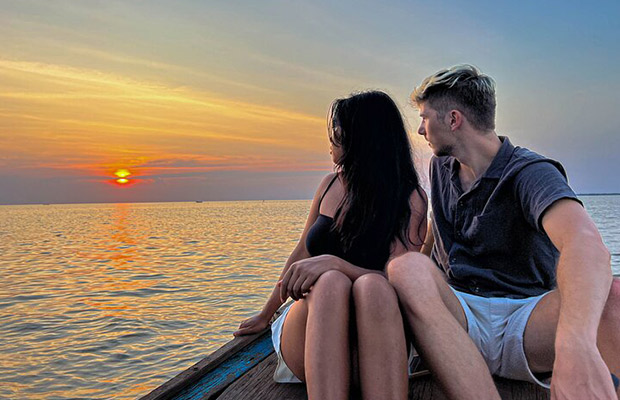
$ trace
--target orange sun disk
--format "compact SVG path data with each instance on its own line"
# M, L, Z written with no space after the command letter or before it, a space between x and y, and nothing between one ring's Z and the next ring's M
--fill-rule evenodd
M130 171L129 171L126 169L119 169L113 174L120 178L125 178L130 175L131 175Z
M114 181L119 185L125 185L131 183L127 177L131 175L132 175L130 171L126 169L119 169L114 172L115 176L119 178Z

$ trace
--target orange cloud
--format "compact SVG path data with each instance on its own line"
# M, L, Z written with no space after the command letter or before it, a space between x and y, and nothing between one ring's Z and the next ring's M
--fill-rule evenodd
M97 177L111 168L133 167L137 173L146 174L156 171L218 170L223 169L270 170L315 168L316 164L328 166L327 147L324 118L276 107L223 98L207 92L155 82L143 81L101 71L37 62L0 59L0 81L3 85L0 136L0 150L14 156L0 161L3 167L24 169L80 170ZM161 166L161 160L176 160L187 165Z

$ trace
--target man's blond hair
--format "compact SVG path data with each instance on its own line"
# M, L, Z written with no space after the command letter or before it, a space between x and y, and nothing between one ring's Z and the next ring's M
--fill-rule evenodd
M495 130L495 110L496 106L495 91L495 83L492 78L481 73L474 65L462 64L438 72L424 79L420 86L415 88L411 95L411 99L416 106L427 103L438 112L441 117L451 110L456 109L463 113L475 129L486 130Z

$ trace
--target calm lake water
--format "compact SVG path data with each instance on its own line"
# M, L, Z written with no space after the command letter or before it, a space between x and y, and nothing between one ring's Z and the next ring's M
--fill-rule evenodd
M263 202L231 202L0 206L0 399L134 399L148 392L228 341L239 322L260 309L271 291L285 261L300 235L310 205L310 201L267 201ZM620 273L620 196L587 196L582 198L611 251L614 274Z

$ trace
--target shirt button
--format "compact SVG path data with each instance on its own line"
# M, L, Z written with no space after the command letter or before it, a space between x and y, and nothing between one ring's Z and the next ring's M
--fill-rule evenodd
M475 293L479 293L480 291L480 289L477 285L476 288L475 286L473 290Z

